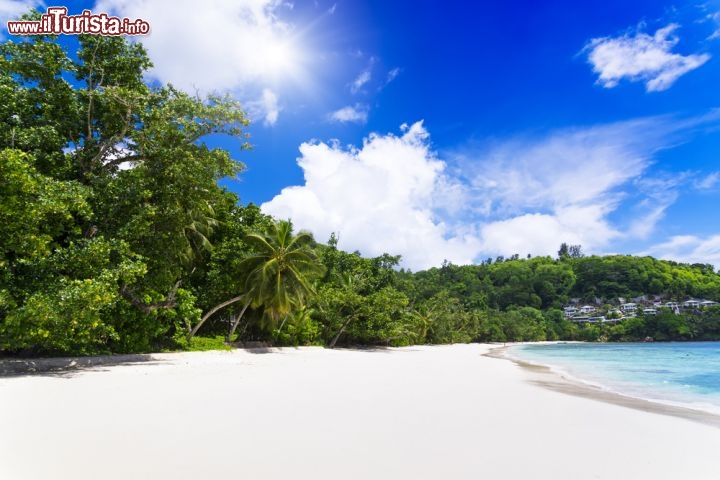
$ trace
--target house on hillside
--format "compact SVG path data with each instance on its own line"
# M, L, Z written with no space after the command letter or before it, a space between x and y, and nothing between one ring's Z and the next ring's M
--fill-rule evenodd
M683 308L692 309L696 309L700 307L701 301L696 299L689 299L682 303Z
M635 303L625 303L620 306L621 311L625 314L630 314L630 313L634 314L637 310L637 304Z
M680 314L680 304L677 302L672 301L668 301L663 305L664 307L669 309L675 314Z
M643 310L643 314L646 315L657 315L657 309L653 308L646 308L644 309Z
M586 314L591 313L596 311L596 307L589 305L584 305L579 309L579 313L584 314Z
M571 318L571 321L575 323L603 323L609 321L615 322L619 320L609 320L604 316L579 316Z

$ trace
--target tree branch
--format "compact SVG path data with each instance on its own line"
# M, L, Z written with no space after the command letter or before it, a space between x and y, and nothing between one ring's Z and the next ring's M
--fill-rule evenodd
M107 140L102 143L97 154L93 158L90 165L93 165L97 162L103 159L104 156L107 151L125 138L132 119L132 109L128 104L124 119L124 124L122 130L117 134L112 136ZM107 166L112 162L109 162L103 165Z
M194 328L188 333L187 339L189 342L199 329L205 322L206 320L216 312L226 306L236 302L244 298L246 294L241 295L237 296L230 299L221 303L214 307L205 314Z
M120 165L120 164L135 161L147 160L143 155L130 155L128 156L114 159L105 163L104 166L109 168Z
M127 300L138 309L147 314L151 313L156 310L171 309L177 307L176 295L177 291L181 284L182 280L178 280L162 302L158 302L148 305L135 295L134 291L128 285L123 285L120 289L121 296Z

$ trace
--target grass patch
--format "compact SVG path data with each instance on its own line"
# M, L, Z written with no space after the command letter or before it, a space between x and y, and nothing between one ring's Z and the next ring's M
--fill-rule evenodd
M228 351L233 348L226 344L224 336L220 335L221 336L208 337L196 336L189 342L184 338L177 339L178 345L182 350L189 351L199 351L222 350Z

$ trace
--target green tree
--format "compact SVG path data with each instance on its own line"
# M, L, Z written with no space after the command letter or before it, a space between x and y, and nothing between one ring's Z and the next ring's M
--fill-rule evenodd
M239 138L238 148L244 148L247 121L238 103L227 97L212 96L206 99L185 94L169 86L148 87L142 77L151 64L142 45L118 37L80 36L78 54L69 55L54 36L8 40L0 45L0 201L0 220L4 225L0 246L0 332L3 351L20 351L32 346L36 352L148 351L171 340L174 331L199 317L191 289L194 273L207 262L218 220L238 199L217 186L218 179L238 174L244 167L226 151L207 147L203 140L210 134L224 134Z
M408 309L408 298L393 287L385 287L365 295L359 294L352 285L344 286L328 285L320 291L316 300L316 309L319 322L323 327L326 341L330 348L334 348L342 337L344 342L359 344L378 344L399 346L416 343L420 337L422 329L420 324Z
M243 292L211 308L192 329L188 335L188 341L195 335L204 322L220 309L237 302L243 301L243 309L234 321L228 336L229 341L248 307L262 308L266 317L275 323L281 318L289 314L295 309L300 309L315 292L312 282L324 273L324 268L312 248L315 242L309 233L303 232L293 235L291 221L280 221L272 224L267 232L254 232L245 236L245 241L253 251L240 262L240 273L245 279Z
M467 343L477 339L479 335L481 318L478 312L466 310L458 299L449 296L447 292L441 292L416 308L417 314L421 320L427 343L437 344L450 343Z

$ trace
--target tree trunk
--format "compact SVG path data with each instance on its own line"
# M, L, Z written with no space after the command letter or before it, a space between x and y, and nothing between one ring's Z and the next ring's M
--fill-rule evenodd
M235 331L246 310L249 306L251 302L249 300L244 306L242 310L238 316L236 318L226 338L226 342L230 342Z
M245 295L240 295L230 299L214 307L204 315L198 323L190 332L187 337L188 342L189 342L206 320L216 312L222 308L226 306L236 302L242 299Z
M346 328L353 319L353 317L349 317L343 325L339 331L330 343L328 347L333 349L335 345Z
M278 334L282 329L289 316L289 314L287 314L284 318L279 328L278 329Z

